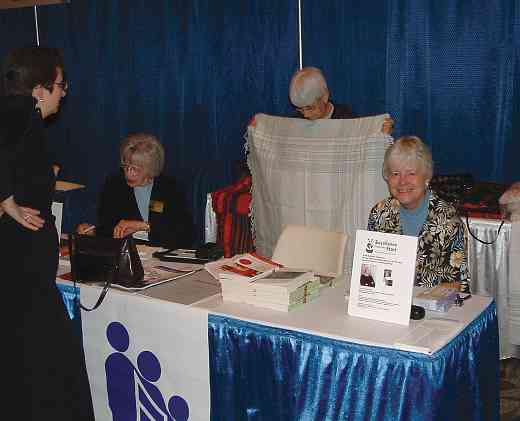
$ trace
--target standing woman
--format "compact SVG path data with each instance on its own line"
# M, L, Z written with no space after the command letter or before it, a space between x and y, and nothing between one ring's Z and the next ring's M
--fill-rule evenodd
M2 255L2 272L5 276L4 293L8 301L13 303L7 324L14 330L13 341L3 348L11 351L5 366L14 371L5 377L13 396L22 404L14 405L19 415L15 419L32 420L93 420L92 402L79 335L74 330L55 282L58 260L58 239L51 210L55 178L44 135L43 120L57 112L62 98L66 95L67 84L64 78L64 64L60 53L56 49L37 47L14 49L3 61L0 86L0 237L4 245Z

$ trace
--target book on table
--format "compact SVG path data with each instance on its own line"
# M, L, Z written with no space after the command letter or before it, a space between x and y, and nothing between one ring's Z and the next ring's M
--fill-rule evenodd
M229 258L225 258L215 261L206 263L204 267L211 275L217 279L227 279L240 280L250 282L268 275L276 269L282 266L269 259L253 253L245 253Z

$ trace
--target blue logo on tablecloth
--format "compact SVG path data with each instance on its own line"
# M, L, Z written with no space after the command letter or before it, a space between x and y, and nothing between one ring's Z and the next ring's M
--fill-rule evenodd
M107 383L108 400L114 421L146 420L151 421L186 421L189 417L189 407L185 399L176 395L172 396L168 401L167 405L161 392L154 383L161 377L161 366L157 357L151 351L142 351L137 357L137 369L124 353L129 348L129 335L125 326L118 322L112 322L108 326L106 331L108 342L117 351L109 355L105 363L105 368Z

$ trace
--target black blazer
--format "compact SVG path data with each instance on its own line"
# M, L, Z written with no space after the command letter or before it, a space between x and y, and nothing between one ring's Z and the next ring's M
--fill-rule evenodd
M332 115L331 114L331 119L350 119L357 118L356 114L353 111L351 106L346 104L332 104L334 105L334 109Z
M187 208L185 200L174 180L169 177L161 175L155 178L150 200L149 210L149 217L150 229L149 238L151 245L173 248L186 248L191 247L194 239L192 218ZM133 189L127 185L124 175L120 172L107 178L101 193L98 205L98 224L96 229L97 235L112 236L114 228L121 219L137 220L143 220L136 201Z

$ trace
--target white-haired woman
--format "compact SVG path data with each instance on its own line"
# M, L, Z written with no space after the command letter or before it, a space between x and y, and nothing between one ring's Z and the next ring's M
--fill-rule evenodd
M469 274L467 269L466 240L463 223L454 207L441 199L428 186L433 173L433 165L432 156L428 148L417 136L406 136L400 138L386 150L383 167L383 175L387 183L391 197L385 199L374 206L369 215L368 230L397 234L418 236L418 243L415 285L432 287L442 282L459 282L461 291L469 292Z
M182 194L173 179L162 174L165 156L163 146L154 135L143 133L135 133L128 136L121 142L120 149L121 171L107 178L101 193L98 208L98 223L94 231L89 224L81 224L78 228L78 233L94 232L98 235L120 238L133 234L138 239L148 240L151 244L170 248L191 247L193 239L192 221Z

